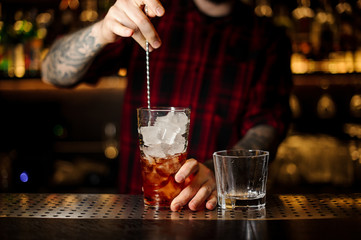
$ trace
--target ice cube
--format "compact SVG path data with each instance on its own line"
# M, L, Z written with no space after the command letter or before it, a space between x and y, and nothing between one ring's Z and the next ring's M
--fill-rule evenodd
M179 126L181 130L180 131L181 134L184 134L186 131L187 126L189 122L189 120L187 116L184 112L178 112L180 113L176 113L173 117L172 122L178 126Z
M173 155L184 152L186 149L185 150L186 144L186 139L180 134L178 134L175 139L174 143L173 144L169 146L169 148L167 152L169 155Z
M174 112L172 111L167 114L167 115L159 117L156 119L156 123L165 122L163 123L168 123L172 122L173 116L174 116Z
M145 127L141 127L140 130L140 134L141 134L143 139L144 145L148 146L152 144L160 144L161 142L161 141L158 136L161 129L155 126L147 126Z
M165 155L166 155L170 154L168 153L170 148L171 148L171 145L170 144L162 143L161 146L162 150Z
M156 126L151 126L141 127L140 129L140 133L143 137L144 145L148 146L152 144L161 144L159 143L173 144L174 140L176 136L181 130L177 125L171 123L167 123L164 122L156 124Z
M186 139L182 136L186 131L189 120L185 113L169 112L167 115L157 118L155 122L154 126L146 126L140 128L140 134L142 135L144 144L144 153L149 156L163 158L168 155L172 155L183 152L185 149L185 143Z
M183 134L186 132L187 125L189 122L189 120L187 116L184 112L169 112L167 115L160 117L159 116L156 120L155 126L167 126L168 124L174 126L176 126L180 128L180 133Z
M161 143L169 144L173 144L176 136L181 130L181 128L176 125L172 123L166 122L158 122L160 123L156 123L156 125L159 129L158 136L157 136Z

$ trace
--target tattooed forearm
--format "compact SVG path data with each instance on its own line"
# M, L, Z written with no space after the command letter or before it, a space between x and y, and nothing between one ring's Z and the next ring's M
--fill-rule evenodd
M257 125L249 130L246 134L234 147L235 148L252 149L258 149L270 151L271 155L275 154L275 153L277 149L279 138L276 129L268 125Z
M276 130L272 127L268 125L257 125L249 130L245 136L232 148L237 149L256 149L269 151L270 153L271 161L274 157L279 143L279 137ZM213 158L208 160L204 162L205 167L206 166L214 172Z
M102 48L102 45L97 43L94 34L92 33L93 25L87 28L65 37L57 41L50 50L43 63L42 69L42 73L44 81L57 85L64 86L75 84L85 73L97 52Z

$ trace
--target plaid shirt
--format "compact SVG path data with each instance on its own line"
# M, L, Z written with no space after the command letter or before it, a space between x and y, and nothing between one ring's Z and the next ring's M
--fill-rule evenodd
M289 116L288 99L291 86L290 57L291 52L290 43L284 32L271 26L265 19L257 19L253 14L252 9L237 2L230 17L218 18L207 17L198 10L192 0L169 0L163 2L166 12L164 16L152 20L163 43L162 47L150 53L150 76L151 102L152 106L178 106L191 108L191 123L188 150L188 157L192 157L201 162L212 158L213 151L231 148L249 129L258 124L268 124L276 128L281 135L285 133ZM121 127L119 177L119 189L121 193L141 193L141 181L137 126L136 108L147 106L145 51L130 38L124 39L109 45L97 56L86 78L96 79L99 74L113 74L121 67L128 68L128 84L124 99Z

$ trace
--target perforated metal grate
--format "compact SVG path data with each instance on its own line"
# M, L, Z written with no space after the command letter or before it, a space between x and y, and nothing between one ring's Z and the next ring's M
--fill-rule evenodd
M200 220L214 219L305 219L345 217L361 217L361 193L354 194L341 194L337 195L331 194L289 195L272 195L267 197L266 209L260 210L249 211L243 210L223 210L218 208L213 211L208 210L196 212L186 209L181 211L175 212L168 210L160 210L144 207L142 196L134 195L98 194L0 194L0 217L25 217L48 218L75 218L130 219L202 219Z

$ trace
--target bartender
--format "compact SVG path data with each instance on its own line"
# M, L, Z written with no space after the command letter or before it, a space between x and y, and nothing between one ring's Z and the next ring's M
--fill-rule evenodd
M236 147L251 149L263 149L275 154L277 146L286 133L290 114L288 102L291 85L290 56L291 52L290 41L282 30L275 27L266 19L261 19L254 16L252 8L238 0L165 0L161 2L157 0L117 0L107 13L103 19L90 26L58 39L51 48L42 65L42 77L44 82L61 87L72 87L82 82L95 83L101 76L116 74L119 68L126 68L128 80L127 88L125 93L120 132L119 193L140 194L142 186L140 168L136 112L136 108L145 106L147 101L146 86L145 53L146 39L150 45L150 70L151 90L150 95L153 106L190 107L192 112L188 150L189 158L175 176L177 182L187 181L187 185L171 204L171 210L176 211L187 205L191 210L214 209L217 205L215 179L211 169L213 152ZM148 11L145 15L145 4Z

